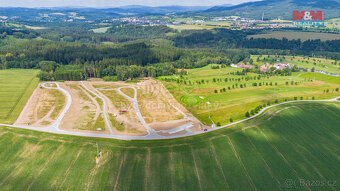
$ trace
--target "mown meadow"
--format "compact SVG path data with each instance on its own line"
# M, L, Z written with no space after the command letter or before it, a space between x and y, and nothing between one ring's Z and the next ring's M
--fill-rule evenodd
M264 107L277 103L295 100L308 100L329 99L340 95L340 78L317 73L295 72L287 76L250 73L242 74L242 68L220 67L215 68L217 65L209 65L202 68L187 70L187 75L182 76L178 75L162 77L158 78L179 102L182 104L200 120L204 123L209 125L213 122L218 125L224 125L247 117L246 113L253 115ZM210 111L211 121L209 118L209 110Z
M40 70L30 70L14 69L9 70L0 70L0 123L13 123L17 118L34 90L37 86L39 79L36 77Z
M235 126L197 136L171 140L153 141L124 141L64 136L4 127L0 127L0 190L156 190L303 190L337 190L340 179L339 153L339 145L340 103L295 103L278 106L269 110L259 117ZM96 164L96 142L102 155Z

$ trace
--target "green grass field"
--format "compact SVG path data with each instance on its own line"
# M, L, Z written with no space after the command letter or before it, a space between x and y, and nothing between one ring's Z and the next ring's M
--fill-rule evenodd
M323 33L311 32L303 32L283 31L275 31L273 32L269 32L265 34L249 35L248 38L274 38L279 39L286 38L289 40L297 39L301 39L301 41L311 40L320 39L321 41L334 40L339 40L340 38L340 34Z
M0 123L13 123L17 118L34 90L37 86L39 79L36 77L40 70L18 70L0 70Z
M255 190L320 190L339 190L340 154L339 145L340 103L296 103L279 106L271 109L261 116L257 118L230 128L220 130L197 136L165 141L121 141L57 135L0 127L0 190L156 190ZM102 157L96 165L96 142L98 142ZM313 181L327 183L324 185L307 185Z
M221 125L230 123L230 118L236 121L245 118L245 113L250 111L263 104L274 104L276 101L281 102L292 100L296 98L301 99L302 96L304 100L309 99L329 99L340 95L340 91L333 91L337 88L340 88L340 78L313 73L309 73L299 72L295 73L291 76L278 76L262 77L259 79L246 80L247 77L255 78L259 74L248 73L247 76L227 74L233 72L243 70L239 68L229 68L211 69L211 65L205 67L196 69L188 70L188 75L182 77L182 79L178 76L158 77L162 82L178 101L182 104L200 120L206 124L213 124L209 118L209 106L211 110L211 118L215 124L220 123ZM183 80L181 84L174 81L165 81L165 78L175 80ZM252 83L261 83L261 86L254 87ZM205 80L205 83L199 84L195 82ZM213 82L214 78L221 81ZM227 90L223 92L220 92L223 88ZM225 82L225 78L228 78L228 82ZM330 92L325 93L326 89ZM186 80L186 84L182 83ZM285 85L287 81L289 85ZM292 81L295 85L291 85ZM243 85L246 84L246 89ZM211 103L208 106L207 102Z
M325 23L325 25L329 28L338 28L339 30L340 26L340 18L335 18L333 19L327 20Z
M112 27L104 27L100 28L93 29L91 30L95 33L106 33L106 31L110 28Z

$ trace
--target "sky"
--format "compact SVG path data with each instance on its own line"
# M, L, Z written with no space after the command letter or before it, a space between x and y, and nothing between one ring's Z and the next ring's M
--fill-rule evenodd
M259 0L0 0L0 7L59 7L70 7L68 6L77 7L116 7L130 5L135 5L156 6L176 5L189 6L210 6L226 4L238 4L246 2L255 1Z

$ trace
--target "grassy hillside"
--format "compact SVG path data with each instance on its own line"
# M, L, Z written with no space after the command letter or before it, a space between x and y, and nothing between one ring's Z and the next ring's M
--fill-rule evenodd
M306 100L317 99L329 99L340 95L340 91L335 91L336 87L340 89L340 81L339 77L328 76L315 74L315 73L305 76L305 73L301 72L292 73L292 76L260 76L254 73L249 73L246 75L236 75L232 72L242 71L242 69L229 67L217 69L211 69L212 64L205 67L189 70L187 75L182 77L178 76L159 77L165 86L174 96L182 104L200 120L206 124L213 124L209 118L209 110L211 110L211 118L215 124L221 123L221 125L230 123L230 117L234 121L246 118L245 114L259 106L273 104L277 101L278 102L290 101L295 99L302 99ZM258 86L253 86L255 82ZM328 88L329 92L325 93ZM200 82L204 79L204 83ZM207 102L211 103L208 106Z
M260 117L245 123L226 129L198 136L166 141L122 141L62 136L0 127L0 164L2 168L0 172L0 190L172 190L255 190L309 190L337 190L337 184L340 180L339 171L339 139L340 103L298 103L279 106L268 111ZM96 142L98 142L102 156L97 165L95 160L96 154ZM324 186L309 186L306 181L314 181L327 182Z
M38 70L20 70L14 69L16 70L0 70L0 123L13 123L17 118L34 90L37 86L39 79L37 78Z

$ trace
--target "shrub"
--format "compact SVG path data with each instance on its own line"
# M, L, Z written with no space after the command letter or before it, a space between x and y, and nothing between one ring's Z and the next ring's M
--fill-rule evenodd
M117 76L106 76L102 78L104 81L118 81Z
M247 117L251 117L250 116L249 112L246 112L245 116Z

